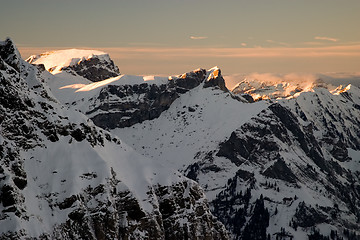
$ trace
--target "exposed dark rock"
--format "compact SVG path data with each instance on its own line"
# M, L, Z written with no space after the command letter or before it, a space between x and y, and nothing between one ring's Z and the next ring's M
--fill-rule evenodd
M91 81L95 82L103 80L120 75L119 69L118 68L110 58L109 58L105 61L96 56L93 56L93 57L86 59L81 60L80 62L72 66L66 67L61 70L66 71L73 71L77 73L79 75Z
M318 224L326 222L327 217L323 214L310 206L307 206L304 202L300 202L296 210L293 220L298 226L303 227L309 227L314 226Z
M244 193L236 191L237 185L239 177L237 176L228 180L228 187L224 190L218 194L217 198L213 201L211 203L213 210L214 215L218 217L219 219L226 227L231 233L233 239L243 239L242 235L247 222L246 216L248 216L248 212L252 206L250 202L251 196L251 190L249 187ZM255 219L252 224L256 224L256 220ZM267 225L262 226L266 229ZM251 229L252 229L252 227L248 227ZM231 212L231 214L227 213Z
M262 173L263 175L271 178L283 180L287 182L294 183L296 183L296 177L292 171L288 167L284 161L285 160L279 159L273 165L268 168Z
M132 196L130 192L122 192L124 193L119 193L121 197L116 203L118 210L122 212L125 211L127 212L127 215L129 219L138 221L146 216L144 212L141 209L137 200Z
M140 123L146 120L151 120L159 117L162 112L168 109L173 102L181 95L198 86L204 82L204 87L215 87L227 91L224 80L219 69L214 71L217 75L212 74L209 79L205 79L207 76L207 71L204 69L199 69L192 72L186 73L168 81L166 84L158 85L147 83L128 85L124 85L116 86L110 85L103 87L98 97L93 104L94 108L85 113L93 115L92 119L96 125L106 129L122 128L131 126L137 123ZM111 104L106 100L109 99L119 98L118 102L111 101ZM189 107L189 111L195 111L195 107ZM121 99L126 97L126 101ZM134 99L129 101L132 97Z
M211 87L217 87L221 89L222 90L227 92L228 90L225 85L225 81L222 76L221 74L221 70L219 69L217 69L213 71L213 72L205 82L204 84L204 88Z
M244 98L250 103L254 103L255 102L252 96L248 94L243 94L240 96Z
M195 112L196 110L192 107L188 107L188 111L191 112Z
M19 177L26 178L27 175L24 169L23 168L22 164L18 163L14 163L11 168L15 175L15 176Z
M198 69L196 70L191 72L185 73L181 75L177 78L172 81L170 81L170 85L176 86L183 89L188 90L192 89L200 85L200 83L204 81L206 76L206 70L204 69Z
M58 204L59 208L59 209L63 210L64 209L70 208L77 199L78 198L74 195L71 196L67 198L62 202Z
M347 145L343 142L341 141L339 141L333 145L333 149L330 152L336 159L343 162L347 160L349 160L350 157L348 155Z
M239 169L236 173L236 175L235 176L243 180L243 181L247 181L252 178L254 178L254 173L249 172L245 170Z
M248 149L249 146L247 142L243 139L238 137L235 132L232 132L230 138L226 141L220 144L218 153L216 155L220 157L225 157L238 166L245 161L240 158L240 157L244 157L242 158L247 159L250 155L250 153Z
M204 173L211 172L221 172L219 171L224 170L218 166L214 164L209 164L205 166L200 170Z
M43 64L34 64L34 65L38 70L38 71L42 72L46 71L45 65Z
M79 128L71 132L71 136L77 141L79 142L84 140L86 137L85 133Z
M185 171L187 172L186 177L187 177L195 181L197 181L197 177L199 172L200 167L198 163L194 163L194 164L188 166L187 170Z
M267 112L262 112L254 120L254 124L246 123L237 130L231 133L230 138L219 145L219 149L217 156L225 157L238 166L239 166L246 160L258 162L262 162L277 159L277 153L279 148L273 138L273 134L286 142L288 140L287 131L285 127L279 123L272 121Z
M185 183L170 187L159 187L156 192L159 197L160 209L159 209L163 218L163 223L165 231L165 239L195 239L200 237L202 239L228 239L228 236L223 227L214 222L214 217L209 214L208 205L200 200L205 196L196 185ZM189 212L184 209L195 209L195 212ZM188 222L183 228L182 223L184 220ZM172 195L170 198L164 197L170 194ZM190 194L183 195L186 191Z
M16 195L17 195L13 187L9 185L4 185L1 189L1 193L0 198L2 203L4 207L10 206L15 204L17 201Z
M161 113L169 108L172 103L182 94L200 85L204 80L206 76L206 70L200 69L192 72L184 74L170 81L166 84L161 85L157 85L145 83L141 84L114 86L110 85L102 89L97 100L96 99L95 107L85 114L95 114L98 110L107 111L95 115L92 119L96 125L106 129L110 129L128 127L146 120L151 120L160 116ZM115 104L108 104L106 100L111 94L119 98L125 98L134 97L134 101L119 101ZM138 99L140 94L142 99Z
M15 45L10 38L7 38L4 43L4 45L0 46L0 58L3 60L17 71L21 70L20 69L20 61L21 57L20 54Z
M300 145L302 149L315 163L317 165L323 170L327 172L330 172L328 165L324 159L324 157L318 142L312 134L305 133L300 127L301 126L294 114L289 110L279 104L273 104L268 107L270 108L275 115L279 118L281 122L296 138Z
M27 183L27 180L23 178L17 177L16 176L13 180L15 185L20 189L22 190L26 187Z
M71 220L79 222L82 221L84 216L85 216L85 212L84 211L80 209L77 209L73 211L68 214L68 216Z
M242 239L267 240L266 230L269 225L269 220L270 216L268 211L264 206L264 201L261 195L260 199L257 199L255 203L253 212L251 218L248 223L245 227L242 235Z

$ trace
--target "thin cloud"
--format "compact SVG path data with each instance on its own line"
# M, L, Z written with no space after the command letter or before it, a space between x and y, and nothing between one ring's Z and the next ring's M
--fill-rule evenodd
M224 48L215 47L201 48L192 48L186 47L182 48L178 47L177 48L165 47L129 47L107 48L94 48L94 50L100 50L109 53L112 58L123 59L139 59L148 58L162 60L167 60L176 57L182 57L186 58L190 57L195 58L215 58L213 57L222 58L281 58L328 57L360 57L360 44L354 45L333 46L323 47L306 47L302 48L288 47L275 47L271 48L259 47L258 48L254 47ZM31 54L38 54L49 50L60 49L58 48L48 49L32 47L34 48L28 48L18 47L23 57L27 57Z
M266 40L266 42L279 45L285 46L289 46L289 44L284 42L282 42L271 40Z
M236 48L212 47L169 47L147 46L139 47L131 46L127 47L99 48L93 48L91 49L107 52L120 68L122 73L133 74L167 74L181 73L185 70L190 70L204 66L211 67L215 65L220 65L225 66L223 70L227 72L238 72L241 66L248 71L270 71L275 72L297 71L352 71L357 68L356 63L360 58L360 43L353 43L353 44L329 46L295 47L285 47L281 46L275 47L244 47L240 46ZM44 48L36 47L18 47L24 59L33 54L39 54L44 52L53 50L64 49L63 47ZM305 61L315 63L309 65L299 66L298 61ZM264 67L256 63L258 62L264 64ZM337 65L330 65L335 61ZM283 66L283 60L287 63ZM86 49L92 48L87 46ZM278 59L281 63L280 67Z
M330 90L341 84L346 85L350 83L351 84L358 86L360 82L360 73L345 73L341 72L323 73L289 73L285 74L267 73L256 73L244 74L237 74L225 75L224 77L226 85L229 89L233 89L237 84L245 79L249 80L254 79L259 80L257 81L273 84L277 83L286 82L305 88L313 83L317 83L322 81L328 84L327 86Z
M338 42L339 40L339 39L327 37L316 36L314 39L318 40L322 40L334 42Z
M163 45L161 43L147 42L132 42L127 44L130 44L128 45L135 46L159 46Z
M209 37L203 36L190 36L190 39L197 40L201 40L206 39Z
M308 42L303 42L304 45L314 45L318 46L326 44L324 42L310 41L306 41Z
M163 48L156 47L140 48L115 48L109 49L103 48L99 50L111 53L119 58L126 59L136 59L146 57L162 60L166 60L172 58L182 57L186 58L190 57L195 58L270 58L300 58L309 57L313 58L330 57L360 57L360 45L353 45L351 46L340 46L318 47L297 48L291 47L258 48L246 48L242 47L238 48Z

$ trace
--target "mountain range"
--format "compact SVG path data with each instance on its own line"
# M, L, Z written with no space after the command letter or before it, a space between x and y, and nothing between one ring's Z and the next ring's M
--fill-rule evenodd
M0 43L0 200L0 238L5 239L269 239L359 239L360 233L360 89L352 85L334 88L321 81L305 86L287 82L261 82L253 80L243 80L231 91L227 88L220 68L198 69L187 73L167 77L122 75L108 54L97 51L72 49L49 52L23 60L13 42L7 39Z

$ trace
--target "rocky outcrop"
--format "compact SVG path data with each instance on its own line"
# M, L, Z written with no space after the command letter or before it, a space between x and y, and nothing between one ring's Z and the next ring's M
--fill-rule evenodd
M18 71L19 71L21 57L20 54L15 45L10 38L8 38L3 42L1 42L0 55L1 60L4 61L3 63L0 63L0 70L5 70L5 69L4 62L5 62L8 64L13 68Z
M215 67L216 68L211 69L212 71L209 76L207 80L206 80L204 84L204 88L211 87L217 87L226 92L228 91L228 90L225 85L225 81L222 76L221 74L221 70L219 68Z
M130 191L115 192L110 190L115 188L116 179L114 177L108 185L100 185L95 188L87 188L84 193L76 196L74 195L66 199L62 202L58 204L59 208L64 210L69 209L68 220L64 223L55 226L54 231L50 234L44 234L42 237L46 239L116 239L228 239L227 232L223 225L218 222L210 212L204 198L204 193L198 188L197 184L188 181L182 182L172 186L158 186L154 189L150 191L155 197L153 202L156 206L155 210L150 214L144 211L139 205L138 200L134 197ZM113 206L109 208L107 201L101 201L95 208L88 203L92 199L109 199L108 193L114 202Z
M156 190L156 194L159 196L159 209L162 216L163 224L165 231L165 238L168 239L227 239L229 238L223 225L221 224L211 215L205 200L205 196L199 188L197 184L184 182L171 187L160 187ZM195 209L195 211L189 210L190 209Z
M97 98L92 101L92 108L85 113L89 115L96 125L106 129L110 129L128 127L146 120L151 120L159 117L162 112L168 109L173 102L181 95L198 86L204 82L204 88L211 87L219 88L224 91L227 91L224 80L219 69L208 72L204 69L199 69L192 72L186 73L171 79L165 84L155 84L147 83L128 85L117 85L119 86L109 85L103 87Z
M107 58L100 58L96 56L79 61L77 64L62 68L62 71L66 71L71 73L73 72L93 82L96 82L120 75L119 69L118 68L110 58L107 54Z
M50 72L54 74L62 72L67 72L75 76L80 76L93 82L96 82L121 75L118 68L108 54L99 51L93 50L71 49L64 49L66 50L61 50L43 53L39 55L34 55L29 57L26 61L32 64L37 65L42 65Z

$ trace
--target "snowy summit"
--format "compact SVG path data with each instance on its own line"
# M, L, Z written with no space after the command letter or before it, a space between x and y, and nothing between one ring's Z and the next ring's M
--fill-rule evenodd
M84 60L89 59L95 57L105 59L109 59L109 55L105 52L94 50L71 49L62 50L54 51L43 53L39 55L33 55L29 57L26 61L32 64L43 64L48 71L55 74L61 71L63 67L73 66Z
M43 64L46 70L47 70L53 74L58 74L63 72L67 72L73 75L81 76L93 82L101 81L109 78L118 76L120 73L118 68L111 59L107 53L95 50L68 49L66 50L62 50L43 53L44 54L30 56L26 61L32 64Z

